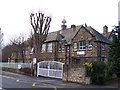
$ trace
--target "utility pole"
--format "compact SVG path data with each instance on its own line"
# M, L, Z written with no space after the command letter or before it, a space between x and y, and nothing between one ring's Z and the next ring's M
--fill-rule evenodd
M118 3L118 24L120 27L120 0Z

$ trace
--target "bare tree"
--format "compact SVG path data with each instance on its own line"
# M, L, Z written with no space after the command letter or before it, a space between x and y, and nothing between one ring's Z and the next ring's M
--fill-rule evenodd
M2 49L1 51L2 47L3 38L3 34L0 27L0 60L2 60Z
M2 47L3 38L3 34L0 27L0 50Z
M16 53L17 49L14 45L11 45L9 44L5 46L2 50L2 58L3 60L1 61L6 62L11 62L12 57L12 53ZM9 58L10 61L8 61Z
M33 13L31 13L30 18L30 22L33 29L33 39L34 43L33 41L33 47L35 51L36 54L40 52L42 47L42 45L46 38L47 37L50 26L51 21L51 17L49 16L45 16L45 14L40 12L39 12L35 14Z
M25 51L25 38L23 34L20 34L20 35L12 40L9 41L11 41L13 45L17 47L17 49L16 56L18 60L19 58L18 57L18 53L19 53L23 63L25 62L25 57L24 59Z

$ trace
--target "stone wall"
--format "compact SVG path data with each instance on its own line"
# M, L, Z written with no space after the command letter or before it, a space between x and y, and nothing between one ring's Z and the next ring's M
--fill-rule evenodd
M79 64L69 65L64 64L63 69L63 76L62 80L64 81L68 81L77 83L86 84L90 84L91 80L90 82L90 77L87 77L86 75L86 71L85 66Z
M32 69L30 68L20 68L22 69L12 68L2 67L2 71L6 71L16 73L28 75L32 75Z

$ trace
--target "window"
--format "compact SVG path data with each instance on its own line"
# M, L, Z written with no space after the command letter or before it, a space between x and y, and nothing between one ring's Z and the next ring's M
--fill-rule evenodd
M59 44L59 52L64 52L65 51L64 44Z
M85 50L86 48L86 44L85 40L81 41L80 40L80 45L79 49L81 50Z
M61 44L59 44L59 48L58 49L60 53L61 51Z
M105 49L105 45L103 43L101 46L101 50L104 51Z
M64 46L64 44L61 45L62 52L64 52L65 51Z
M92 49L92 40L88 40L88 49Z
M74 51L77 51L77 43L74 43L73 48Z
M70 47L67 47L67 52L71 51L70 50Z
M42 52L41 50L42 53L46 51L46 44L43 44L42 47Z
M59 52L61 52L61 45L60 43L58 48Z
M47 52L52 52L52 43L48 43Z

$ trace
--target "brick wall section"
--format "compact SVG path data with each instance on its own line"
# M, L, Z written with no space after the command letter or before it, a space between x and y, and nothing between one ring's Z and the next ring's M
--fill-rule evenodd
M87 77L86 75L86 71L85 66L79 64L73 65L66 65L66 63L63 67L63 76L62 80L65 81L73 82L83 84L90 84L90 77Z
M48 60L46 61L50 60L51 60L51 61L55 59L55 56L58 56L54 53L56 53L55 50L56 52L57 42L51 42L52 44L52 52L47 52L47 48L46 46L46 51L43 53L41 53L37 55L38 59L38 63L40 61L42 61L45 60L43 61ZM47 47L47 43L45 43L46 45Z

